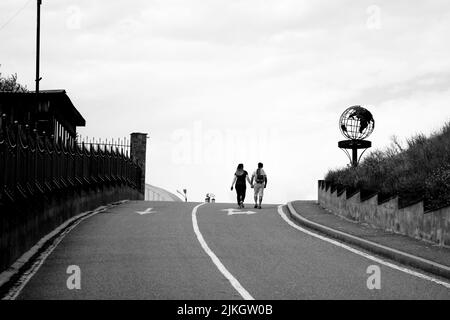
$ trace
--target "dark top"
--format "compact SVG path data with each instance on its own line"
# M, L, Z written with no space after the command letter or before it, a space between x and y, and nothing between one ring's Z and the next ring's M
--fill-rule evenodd
M235 173L236 178L237 176L236 184L242 185L246 185L246 180L245 182L247 175L248 177L248 172L244 170L242 174L239 175Z

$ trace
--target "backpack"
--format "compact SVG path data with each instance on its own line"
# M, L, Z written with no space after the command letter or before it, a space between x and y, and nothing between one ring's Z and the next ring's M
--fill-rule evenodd
M261 169L257 169L256 172L256 178L255 182L259 184L261 184L265 182L265 176L261 174L259 173L261 173Z

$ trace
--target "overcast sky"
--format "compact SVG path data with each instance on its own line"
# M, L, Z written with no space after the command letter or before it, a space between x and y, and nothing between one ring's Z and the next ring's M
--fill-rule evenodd
M171 191L187 188L189 200L203 201L206 192L214 192L219 202L235 201L235 193L229 190L236 165L242 162L250 173L259 161L264 162L269 181L266 202L281 203L296 199L316 199L317 179L322 179L329 169L345 166L349 160L336 144L342 138L338 126L339 115L350 105L364 105L372 112L377 124L371 139L375 148L384 148L393 134L403 139L419 132L428 134L450 120L450 0L413 1L315 0L239 0L165 0L155 1L43 0L42 11L41 55L42 89L63 88L87 121L86 127L79 129L80 134L102 138L122 137L136 131L149 133L148 147L147 182ZM17 73L20 81L34 91L36 0L17 0L0 0L0 71L3 75ZM253 198L249 188L246 199Z

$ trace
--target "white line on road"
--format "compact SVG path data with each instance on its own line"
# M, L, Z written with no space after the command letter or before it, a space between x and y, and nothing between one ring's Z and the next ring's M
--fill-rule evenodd
M205 204L203 203L196 206L192 211L192 218L193 228L199 242L204 250L208 255L219 270L231 284L242 297L243 299L248 300L255 300L251 295L239 282L226 268L219 259L209 247L203 237L199 229L197 219L197 209L201 206Z
M157 212L153 211L152 212L153 208L148 208L144 211L136 211L136 213L138 213L140 215L144 215L152 213L156 213Z
M371 260L396 270L418 277L425 280L431 281L450 289L450 283L445 282L432 277L426 275L397 265L378 258L356 249L337 241L315 233L301 227L296 224L288 218L282 209L282 204L278 208L278 213L288 224L296 229L309 235L330 243Z
M2 298L2 300L15 300L19 295L23 289L26 285L37 272L49 256L68 233L83 221L99 213L106 211L109 208L105 207L100 207L95 210L83 216L77 220L60 234L46 250L40 254L40 255L30 268L30 269L25 272L16 283L9 291L7 295Z

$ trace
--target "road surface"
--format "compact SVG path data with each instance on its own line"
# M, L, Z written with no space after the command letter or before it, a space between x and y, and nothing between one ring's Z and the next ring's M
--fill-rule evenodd
M288 209L274 205L264 205L262 211L249 206L243 210L226 210L236 208L235 204L205 204L198 207L196 203L156 202L132 201L97 214L83 221L62 239L58 245L46 258L36 272L25 277L22 286L15 291L16 299L221 299L365 299L450 299L450 289L442 284L386 266L334 244L298 230L286 222L281 215ZM380 268L380 289L368 290L368 267L374 265ZM70 276L67 272L69 266L78 266L80 271L80 289L69 289L67 283Z

